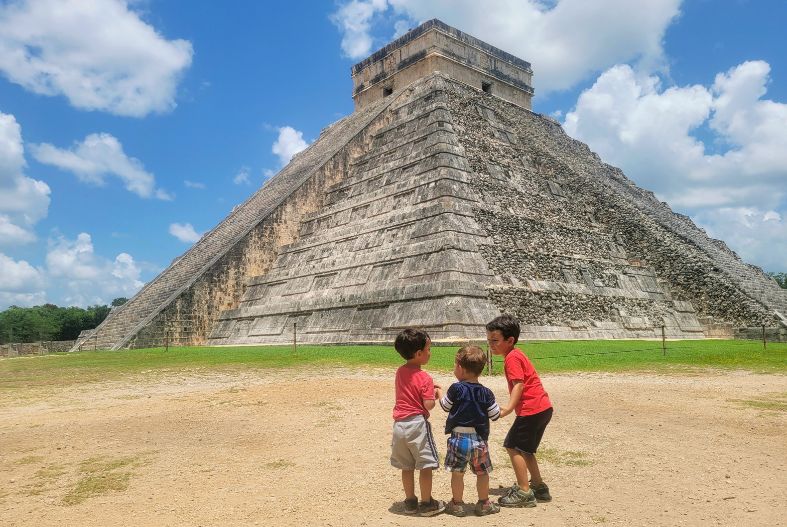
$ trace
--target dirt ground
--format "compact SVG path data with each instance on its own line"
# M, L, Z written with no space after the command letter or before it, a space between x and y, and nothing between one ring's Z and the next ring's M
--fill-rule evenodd
M556 409L540 454L543 475L552 488L553 501L530 509L503 509L500 514L483 518L411 517L402 514L400 475L389 464L393 371L332 369L326 372L244 371L237 373L194 372L145 374L130 380L24 391L19 399L0 401L0 526L78 526L405 525L603 525L722 525L769 526L786 525L787 467L787 376L714 371L695 374L579 374L542 376ZM510 417L492 424L493 493L513 482L513 473L501 444L510 422ZM450 500L449 474L441 470L435 473L435 497ZM444 413L438 407L431 418L444 455ZM501 400L508 398L502 377L482 378ZM466 476L465 501L475 502L474 481ZM448 386L452 379L439 373L434 380Z

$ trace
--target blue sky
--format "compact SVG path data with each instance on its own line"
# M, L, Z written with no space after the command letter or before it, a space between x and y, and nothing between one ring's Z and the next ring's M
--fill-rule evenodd
M787 21L787 2L780 0L640 0L632 10L629 0L492 1L448 0L364 0L329 2L292 2L151 0L135 1L0 0L0 305L88 305L132 295L283 166L292 155L317 138L321 129L352 111L350 65L425 19L438 18L533 63L536 96L532 109L559 119L568 133L585 142L605 160L722 240L747 261L770 271L787 272L787 62L782 31Z

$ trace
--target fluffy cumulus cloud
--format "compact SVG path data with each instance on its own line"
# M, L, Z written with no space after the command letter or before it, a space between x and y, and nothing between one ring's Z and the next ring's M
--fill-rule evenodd
M169 233L182 242L187 243L195 243L201 238L202 234L195 231L194 227L189 223L182 224L180 223L172 223L169 227Z
M17 0L0 4L0 72L11 81L33 92L44 95L64 95L74 107L90 110L100 110L124 116L143 116L153 112L165 112L174 108L177 82L192 61L192 45L186 40L167 40L148 24L123 0Z
M351 58L358 58L367 55L372 48L373 40L370 34L372 27L372 20L375 14L385 12L388 8L387 0L352 0L341 5L331 18L342 33L341 46L344 54Z
M34 267L24 260L16 261L0 252L0 309L4 309L11 305L26 307L43 303L46 296L44 290L44 277L42 271Z
M784 242L787 205L787 104L765 99L770 69L766 62L749 61L718 74L710 85L664 87L657 76L640 76L627 65L618 65L605 71L592 87L581 94L574 110L567 114L564 125L567 133L587 143L606 161L621 168L641 186L654 191L672 206L690 214L712 235L725 240L748 261L758 263L773 270L784 271L787 260L787 246Z
M62 293L61 303L68 305L108 304L113 299L121 296L131 297L144 285L140 279L141 270L130 254L120 252L112 261L95 254L91 236L86 233L81 233L73 240L62 237L50 240L46 260L46 271L49 278Z
M50 188L45 182L29 178L23 173L26 167L21 129L14 116L0 112L0 246L14 246L34 241L36 237L33 230L35 224L47 215L50 201Z
M107 133L89 134L82 142L69 149L62 149L46 143L31 146L32 154L39 162L50 165L75 174L80 181L103 186L107 176L114 176L121 180L127 190L144 198L155 198L165 200L173 199L172 195L156 186L154 175L147 171L139 160L126 155L119 140Z
M401 34L405 28L435 17L533 64L536 95L568 88L597 72L621 62L636 61L648 70L664 63L662 41L667 27L679 14L680 0L640 0L634 8L629 0L560 0L546 2L542 0L497 0L489 2L470 0L354 0L341 4L333 16L334 22L343 34L342 51L351 58L360 60L392 37L389 33L375 41L372 35L376 20L393 24L395 36Z
M303 138L303 133L289 126L286 126L278 128L279 135L272 147L272 152L279 157L280 162L282 166L286 165L294 155L307 148L308 144Z

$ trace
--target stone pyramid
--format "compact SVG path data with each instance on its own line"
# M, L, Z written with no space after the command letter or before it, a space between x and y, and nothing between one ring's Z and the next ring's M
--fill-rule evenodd
M679 215L562 131L559 123L530 111L530 64L433 19L408 33L353 67L356 112L324 130L320 138L118 310L114 310L87 343L98 348L144 347L171 344L262 344L291 342L296 330L298 342L331 343L390 341L403 326L425 327L435 340L483 339L485 322L501 312L515 313L523 323L523 339L616 338L673 337L735 336L737 328L787 323L787 293L759 269L743 262L723 242L711 239L686 216Z

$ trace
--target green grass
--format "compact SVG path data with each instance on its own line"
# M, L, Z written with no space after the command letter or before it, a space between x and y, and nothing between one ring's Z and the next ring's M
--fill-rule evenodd
M403 362L391 346L303 346L293 352L291 346L213 348L202 347L162 348L116 351L90 351L75 353L0 359L0 392L28 387L58 386L115 379L133 375L201 369L208 370L262 368L293 368L331 365L349 367L396 367ZM540 372L611 371L688 371L707 368L738 369L770 373L787 373L787 343L769 343L766 350L757 341L704 340L667 342L666 354L662 353L661 341L536 341L520 343ZM451 371L457 346L435 346L427 369ZM502 371L502 357L495 357L494 373Z
M62 500L63 505L76 505L90 498L112 492L121 492L127 489L131 478L134 474L133 469L148 464L142 456L115 458L100 456L87 459L80 463L79 470L80 477L73 487L66 493Z

